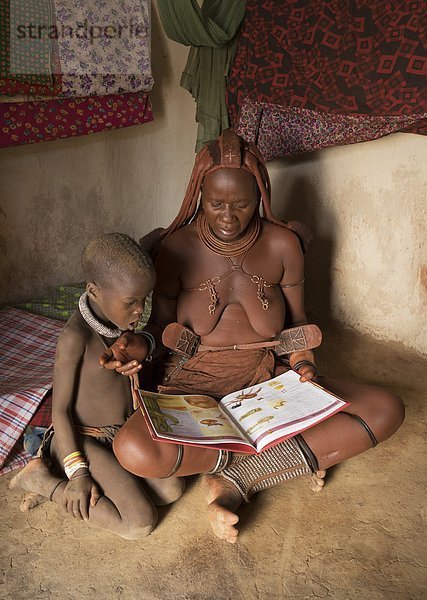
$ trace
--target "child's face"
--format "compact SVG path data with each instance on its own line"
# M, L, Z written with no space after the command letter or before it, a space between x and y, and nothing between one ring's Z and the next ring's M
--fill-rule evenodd
M94 311L103 322L110 323L123 330L134 330L143 314L146 296L152 291L152 282L145 276L137 272L132 272L122 276L119 280L113 281L107 286L97 287L95 296L89 295Z

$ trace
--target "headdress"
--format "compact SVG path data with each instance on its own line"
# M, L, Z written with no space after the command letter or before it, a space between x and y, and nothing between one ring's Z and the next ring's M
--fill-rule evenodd
M252 143L247 142L230 129L225 129L217 139L204 146L196 156L195 163L180 211L170 226L161 233L162 238L166 237L192 221L196 215L203 181L206 175L221 168L242 168L254 176L260 193L263 216L266 220L295 231L303 243L309 243L309 234L304 232L302 224L296 223L285 223L274 216L271 209L271 187L269 175L263 158L257 147Z

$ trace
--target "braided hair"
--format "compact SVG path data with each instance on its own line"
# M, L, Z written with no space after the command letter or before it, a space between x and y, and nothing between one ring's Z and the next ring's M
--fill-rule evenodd
M271 185L269 175L263 158L259 150L253 143L247 142L230 129L225 129L216 140L210 142L202 148L196 156L195 162L185 196L179 212L172 224L161 233L162 238L169 236L180 228L188 224L195 218L198 208L199 200L203 182L206 175L220 168L243 168L255 177L260 197L263 213L263 217L267 220L283 227L287 227L295 231L302 241L308 243L308 232L304 232L304 225L297 223L285 223L273 216L271 205Z

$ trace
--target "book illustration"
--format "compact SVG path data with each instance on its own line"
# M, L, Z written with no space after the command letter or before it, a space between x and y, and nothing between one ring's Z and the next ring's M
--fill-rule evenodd
M223 404L226 406L230 403L230 409L235 409L241 407L243 401L256 398L261 401L263 398L257 398L258 393L263 389L260 387L256 390L251 390L249 389L246 393L244 390L233 398L230 402Z
M274 389L278 391L286 390L285 389L285 387L283 383L273 380L267 384Z
M137 390L141 408L154 439L193 445L222 448L240 452L259 452L268 447L301 432L331 416L349 404L314 382L300 382L298 374L293 371L288 371L266 382L250 386L227 395L218 402L207 395L169 395Z
M286 404L286 401L284 400L276 402L273 405L273 409L277 410Z
M275 418L274 416L270 415L271 416L266 416L258 420L255 424L250 427L246 429L247 434L250 435L260 428L264 423L268 423L269 422Z
M252 409L241 417L240 417L239 421L241 421L246 418L253 415L254 414L262 411L262 408L259 407L257 408Z
M149 397L147 400L147 404L151 415L155 424L156 428L163 432L171 432L173 431L172 427L168 424L168 420L175 425L179 425L179 419L175 416L163 411L162 410L155 398Z
M215 426L223 426L223 423L215 419L203 419L199 421L200 424L205 425L208 427Z
M215 400L208 396L202 395L193 396L185 396L183 397L185 401L188 405L193 406L197 408L207 409L212 408L217 408L218 404Z
M145 407L145 414L151 421L152 429L167 438L178 436L184 440L195 435L195 426L197 430L197 435L207 439L216 439L225 436L235 439L239 437L239 433L223 412L216 401L210 397L202 395L173 395L159 394L140 390L139 394Z

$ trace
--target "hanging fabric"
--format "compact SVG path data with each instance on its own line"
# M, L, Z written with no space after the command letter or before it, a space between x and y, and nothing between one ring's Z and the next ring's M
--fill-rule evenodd
M62 97L116 94L131 92L150 91L153 85L150 52L150 27L149 0L110 0L106 2L98 0L53 0L55 8L58 31L58 48L62 77Z
M138 92L133 94L109 95L67 99L53 99L45 101L27 102L0 103L0 147L14 146L79 136L146 123L153 120L152 112L148 94L144 92Z
M0 94L10 95L21 94L33 94L53 96L59 95L62 90L62 82L59 63L58 48L56 40L46 39L34 39L26 40L21 37L26 34L25 25L31 23L43 23L46 28L54 23L54 10L52 0L12 0L1 0L0 5ZM15 35L10 35L12 30Z
M169 38L184 45L191 46L187 62L181 78L181 86L191 93L196 102L196 120L199 124L198 129L196 147L196 152L207 142L217 138L221 131L229 127L229 121L225 98L226 82L235 52L237 40L237 33L245 12L245 2L241 0L205 0L200 8L196 0L158 0L159 13L165 32Z
M343 3L339 0L309 2L302 0L262 3L255 0L248 0L238 45L227 88L227 103L232 124L244 138L258 144L266 160L332 146L369 140L397 131L425 132L427 112L427 96L425 82L427 71L427 56L423 39L425 28L425 8L422 2L405 2L401 0L379 0L373 3L367 0Z

